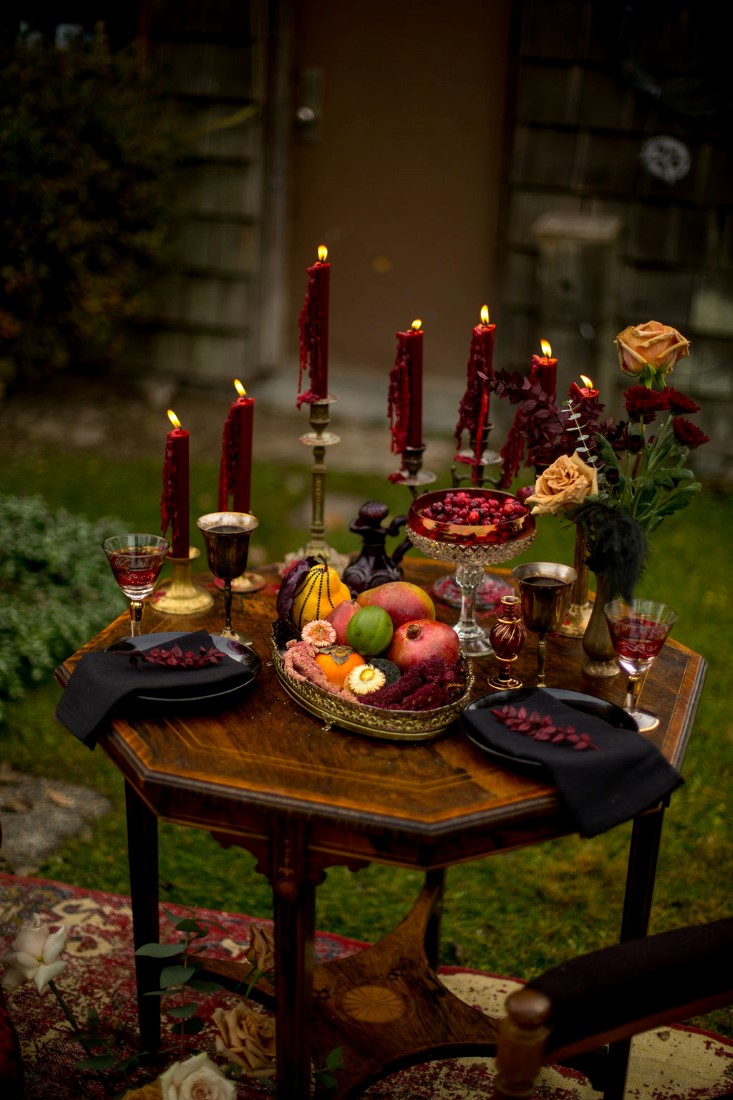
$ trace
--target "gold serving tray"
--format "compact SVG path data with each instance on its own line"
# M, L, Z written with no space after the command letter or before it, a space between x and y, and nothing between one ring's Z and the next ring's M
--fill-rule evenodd
M438 737L459 718L469 701L473 677L470 661L460 658L466 675L466 690L462 696L444 707L422 711L399 711L385 710L354 703L337 695L333 695L312 684L295 680L287 674L281 653L274 635L271 640L274 667L277 675L286 692L303 708L324 721L326 731L336 726L373 738L407 742L429 741Z

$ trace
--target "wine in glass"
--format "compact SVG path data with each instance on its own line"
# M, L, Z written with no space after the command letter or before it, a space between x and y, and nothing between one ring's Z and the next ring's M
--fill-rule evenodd
M654 714L638 709L639 698L646 673L663 647L670 630L677 618L677 612L666 604L642 599L627 601L619 599L604 605L604 612L619 665L628 675L624 708L636 722L640 731L650 731L658 726L659 720Z
M169 549L169 542L162 537L144 533L131 533L107 538L102 545L116 581L130 601L130 631L132 638L142 634L143 601L154 591L161 569Z
M225 626L221 635L246 645L252 645L252 638L242 636L233 629L231 620L232 608L232 580L241 576L247 566L250 535L259 522L252 514L239 512L216 512L199 517L196 522L204 537L209 569L213 575L224 582L225 612Z
M519 585L523 620L529 630L539 635L537 660L538 666L537 687L545 687L545 668L547 641L547 634L558 629L563 620L573 585L578 576L576 570L566 565L548 562L532 562L516 566L511 573Z

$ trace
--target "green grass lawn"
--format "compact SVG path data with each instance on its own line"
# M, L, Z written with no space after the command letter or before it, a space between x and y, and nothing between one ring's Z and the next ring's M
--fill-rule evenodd
M730 915L733 856L729 806L733 763L733 655L728 554L733 531L732 496L708 486L687 512L669 520L652 538L652 554L636 594L673 603L680 615L672 636L707 657L709 672L684 768L685 784L673 797L665 825L651 925L653 931ZM443 961L526 978L576 952L611 943L617 939L630 825L591 840L572 838L454 868L449 872L443 935ZM60 689L50 681L9 705L7 722L1 733L4 759L35 775L63 775L68 782L90 785L110 797L114 809L82 839L71 840L38 870L39 875L124 894L128 891L122 782L103 754L80 746L53 718ZM82 453L36 455L19 461L3 454L0 492L40 494L52 508L62 507L94 519L114 513L122 528L158 530L161 464L144 460L119 462ZM247 853L220 850L208 835L164 824L161 834L162 898L266 916L270 913L270 888ZM400 921L421 881L417 873L372 866L354 875L341 868L332 869L318 895L318 927L368 941L379 937ZM252 508L261 520L251 548L271 561L303 544L308 534L310 475L306 465L255 465ZM408 509L408 493L384 480L329 471L326 497L354 502L354 512L365 499L383 499L395 513ZM549 516L540 520L538 539L523 558L572 562L573 533ZM217 469L198 466L192 473L191 517L216 508ZM357 547L346 522L327 531L328 542L342 551ZM720 1012L713 1020L718 1030L733 1033L732 1015Z

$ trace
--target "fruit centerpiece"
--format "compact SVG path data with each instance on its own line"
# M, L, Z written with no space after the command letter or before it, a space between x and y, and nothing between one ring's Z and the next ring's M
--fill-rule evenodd
M454 629L459 639L462 652L468 656L487 656L493 653L488 636L476 620L475 611L477 589L484 576L484 567L508 561L527 549L535 537L535 522L528 509L514 496L508 493L486 489L454 490L427 492L414 500L409 510L406 530L410 539L416 547L429 557L456 564L455 578L461 592L461 610L459 620Z
M437 620L433 600L420 586L401 580L387 582L354 595L327 563L305 557L292 564L283 575L277 601L277 619L273 626L273 649L275 669L286 690L304 707L325 720L328 726L337 725L373 736L396 740L426 740L441 734L458 716L467 702L472 679L470 669L460 653L459 639L453 628Z

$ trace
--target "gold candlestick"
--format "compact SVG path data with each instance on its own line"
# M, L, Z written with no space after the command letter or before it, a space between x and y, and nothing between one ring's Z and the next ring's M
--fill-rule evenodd
M468 481L480 488L489 485L498 486L499 478L491 479L486 472L486 467L500 462L501 457L498 452L488 449L488 442L490 431L493 425L488 424L483 428L480 452L480 460L476 462L475 455L476 447L468 448L457 453L455 457L459 464L451 466L451 473L452 487L455 488ZM460 474L465 470L471 466L471 474Z
M159 585L151 599L152 608L161 613L172 615L187 615L205 611L213 606L213 596L205 590L193 584L191 578L191 563L200 556L200 549L190 546L188 558L174 558L169 555L167 559L172 564L172 577Z
M340 437L327 429L330 422L329 405L338 399L331 395L309 404L309 420L312 430L299 438L301 444L312 447L313 453L311 501L312 513L309 542L300 556L319 556L328 561L339 555L329 547L325 539L325 521L324 516L326 467L325 462L326 448L340 442Z
M394 483L407 485L413 498L418 496L420 487L431 483L436 480L436 474L431 471L422 469L422 462L425 445L418 447L407 446L402 453L402 460L403 464L400 470L389 475L389 480Z
M559 634L569 637L583 637L592 611L592 604L588 598L589 580L589 571L586 562L586 541L584 532L580 525L576 525L576 534L573 567L577 574L577 578L572 587L570 601L562 623L558 630Z

